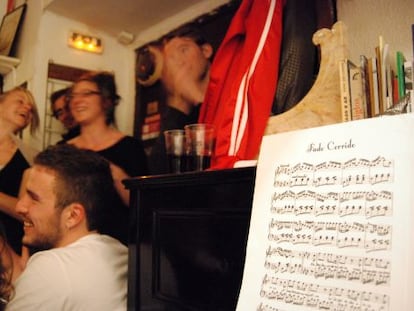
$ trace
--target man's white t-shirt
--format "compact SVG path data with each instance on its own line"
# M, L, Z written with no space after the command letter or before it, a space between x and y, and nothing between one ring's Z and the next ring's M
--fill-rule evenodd
M14 294L7 306L6 310L13 311L23 310L48 311L80 310L97 311L126 311L127 291L128 248L110 236L97 234L90 234L65 247L53 249L36 253L30 258L25 269L14 284Z

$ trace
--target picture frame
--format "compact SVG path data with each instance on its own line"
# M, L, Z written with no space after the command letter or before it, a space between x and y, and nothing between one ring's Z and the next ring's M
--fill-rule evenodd
M0 27L0 55L7 56L13 56L15 52L15 48L18 35L24 16L26 9L27 4L22 4L6 14L3 18Z

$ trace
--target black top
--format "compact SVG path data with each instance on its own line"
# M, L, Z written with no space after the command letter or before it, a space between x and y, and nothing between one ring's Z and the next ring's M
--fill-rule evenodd
M78 126L75 127L70 129L69 128L68 132L62 135L62 139L55 144L62 144L71 139L79 135L80 133L80 127Z
M96 152L114 164L120 167L131 177L146 175L148 172L146 155L143 146L140 141L130 136L126 136L108 148ZM128 244L129 212L128 206L123 203L119 195L118 194L113 205L114 208L109 211L107 217L104 217L106 221L100 231L116 238L126 245Z
M163 133L165 130L178 129L183 129L185 125L196 123L198 122L199 109L199 105L195 107L190 115L187 115L180 111L172 107L167 107L164 114L162 119L161 126L160 134L158 138L154 144L148 157L149 171L151 175L168 173L167 164L167 160L165 144L165 138Z
M17 150L10 161L0 170L0 191L10 196L17 197L19 192L21 182L24 171L30 166L19 150ZM7 240L15 252L21 254L23 231L23 227L21 222L14 218L0 211L0 220L3 224Z
M130 136L125 136L115 144L105 149L96 152L111 162L122 168L129 176L140 176L148 174L147 163L147 159L142 143L137 139Z

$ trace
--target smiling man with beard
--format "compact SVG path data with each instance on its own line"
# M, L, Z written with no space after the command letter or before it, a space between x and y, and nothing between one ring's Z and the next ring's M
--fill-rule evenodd
M70 145L64 144L50 147L38 154L29 173L23 196L17 203L17 211L24 220L24 229L23 244L40 250L29 259L25 269L14 284L15 292L5 310L106 310L110 311L126 310L127 284L127 248L114 238L99 233L99 228L112 200L115 189L108 162L92 151L82 150Z

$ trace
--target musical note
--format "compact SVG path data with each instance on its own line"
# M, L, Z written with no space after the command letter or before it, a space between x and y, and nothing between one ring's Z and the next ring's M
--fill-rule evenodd
M282 311L274 305L293 306L316 310L389 310L390 297L381 290L391 285L391 260L387 254L392 248L392 227L389 220L393 215L394 207L394 195L389 186L394 183L394 161L378 155L372 159L354 158L338 161L333 160L316 163L302 162L278 165L274 172L273 181L274 188L270 200L270 210L272 217L268 222L267 231L268 245L265 250L264 271L260 293L261 301L256 310ZM357 285L357 287L325 286L327 280L339 281ZM359 289L365 286L378 288L378 292ZM346 249L352 249L354 255L350 256Z
M294 215L311 214L316 216L329 215L338 215L342 217L358 215L363 215L367 218L371 218L381 216L392 216L393 197L391 192L386 190L374 191L365 191L327 192L317 192L309 190L296 192L289 190L280 193L276 192L273 194L271 208L271 212L275 214L296 214Z
M273 277L271 284L267 283L263 285L260 292L260 296L271 301L283 301L286 305L305 306L317 310L383 310L388 310L390 298L387 294L380 294L370 291L364 291L351 289L347 289L333 286L324 286L314 283L300 281L296 281L277 277ZM257 310L275 310L273 309L265 309L270 306L264 299ZM370 279L372 277L366 276Z

